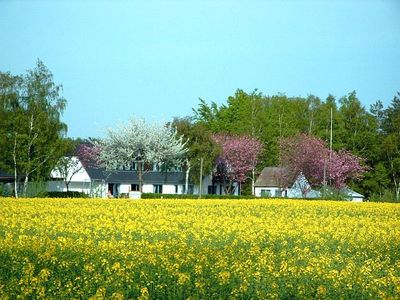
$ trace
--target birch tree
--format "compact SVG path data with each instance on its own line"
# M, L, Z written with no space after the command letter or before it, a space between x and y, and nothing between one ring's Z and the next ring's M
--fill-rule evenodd
M214 164L220 150L213 140L210 131L201 123L195 123L189 118L175 118L171 125L176 128L178 133L183 136L186 143L187 151L185 154L184 164L185 170L185 192L188 193L189 180L193 183L199 183L200 161L203 160L202 171L205 174L211 174L214 168Z
M121 125L115 129L108 129L106 137L95 143L96 147L100 149L99 156L100 165L108 170L116 170L120 167L135 164L137 165L136 171L138 175L140 191L142 193L144 165L180 165L186 152L185 144L182 136L178 136L176 131L171 125L155 124L147 124L144 120L132 118L128 123Z
M66 125L59 120L67 101L61 96L62 86L54 84L52 74L42 62L38 60L36 67L24 75L14 76L9 73L0 73L0 108L6 117L0 130L3 134L1 152L6 158L3 162L4 169L13 172L15 179L15 196L18 197L19 181L23 177L23 194L26 193L29 181L46 178L63 152L63 139L66 133Z
M69 191L69 186L72 180L72 178L82 170L83 170L83 166L79 159L77 157L73 156L71 157L63 157L58 161L56 167L55 165L55 170L61 178L63 178L67 191L68 193Z

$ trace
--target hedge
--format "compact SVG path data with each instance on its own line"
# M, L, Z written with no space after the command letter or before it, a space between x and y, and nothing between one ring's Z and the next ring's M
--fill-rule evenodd
M346 201L346 199L332 198L298 198L276 197L256 197L253 195L224 195L206 194L201 195L201 199L258 199L276 199L299 200L307 200L311 201L320 200L327 200ZM141 198L144 199L199 199L199 195L195 194L166 194L146 193L142 193Z
M141 197L143 199L199 199L199 195L191 194L165 194L147 193L143 193ZM256 199L256 197L254 196L247 196L239 195L241 196L233 195L221 195L207 194L203 194L202 196L201 194L201 199ZM261 199L258 196L257 199Z
M88 196L87 194L82 192L73 191L63 192L54 191L50 192L42 192L37 195L37 197L50 198L89 198L89 194Z

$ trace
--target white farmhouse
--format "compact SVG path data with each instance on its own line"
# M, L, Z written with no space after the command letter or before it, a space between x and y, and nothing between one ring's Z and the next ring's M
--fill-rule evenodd
M254 195L257 197L273 197L296 198L315 198L320 197L320 193L312 189L311 186L303 174L301 173L295 178L288 178L287 172L285 168L277 167L265 167L262 171L255 183L254 188Z
M84 167L79 161L79 165L70 170L69 176L61 175L55 168L51 173L51 180L47 182L48 191L67 191L65 180L70 178L69 191L76 191L85 193L93 197L105 198L109 196L117 197L121 194L128 194L131 192L139 191L139 182L137 172L134 170L135 164L129 167L124 167L114 171L108 171L103 168L93 167ZM143 173L143 193L174 194L186 194L185 187L185 172L179 169L161 171L155 167ZM201 193L204 194L212 194L223 195L224 191L222 185L213 181L211 176L204 176ZM199 185L189 184L187 194L199 194L200 190ZM70 159L79 160L77 157L71 157ZM234 193L238 195L238 188ZM79 167L79 171L75 170Z

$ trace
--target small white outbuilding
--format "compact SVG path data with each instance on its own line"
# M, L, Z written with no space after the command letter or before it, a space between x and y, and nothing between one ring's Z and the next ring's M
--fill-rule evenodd
M254 185L254 195L257 197L273 197L296 198L317 198L321 196L319 191L313 190L311 186L303 174L301 173L296 176L292 176L288 173L286 168L278 167L265 167L262 171Z

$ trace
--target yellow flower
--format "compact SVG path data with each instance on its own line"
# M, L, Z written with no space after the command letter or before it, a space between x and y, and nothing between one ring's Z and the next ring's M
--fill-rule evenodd
M93 300L101 300L105 299L106 291L107 290L103 287L99 288L98 288L95 295L92 296L88 299Z
M220 285L223 285L228 283L230 278L230 272L226 271L223 271L218 274L219 278L219 281Z
M140 297L139 295L138 300L145 300L150 299L147 287L142 287L140 291Z
M183 285L190 280L190 276L188 274L184 273L179 273L178 276L178 282L177 280L178 285Z
M326 294L327 290L325 286L321 285L317 288L317 294L318 296L322 296Z

